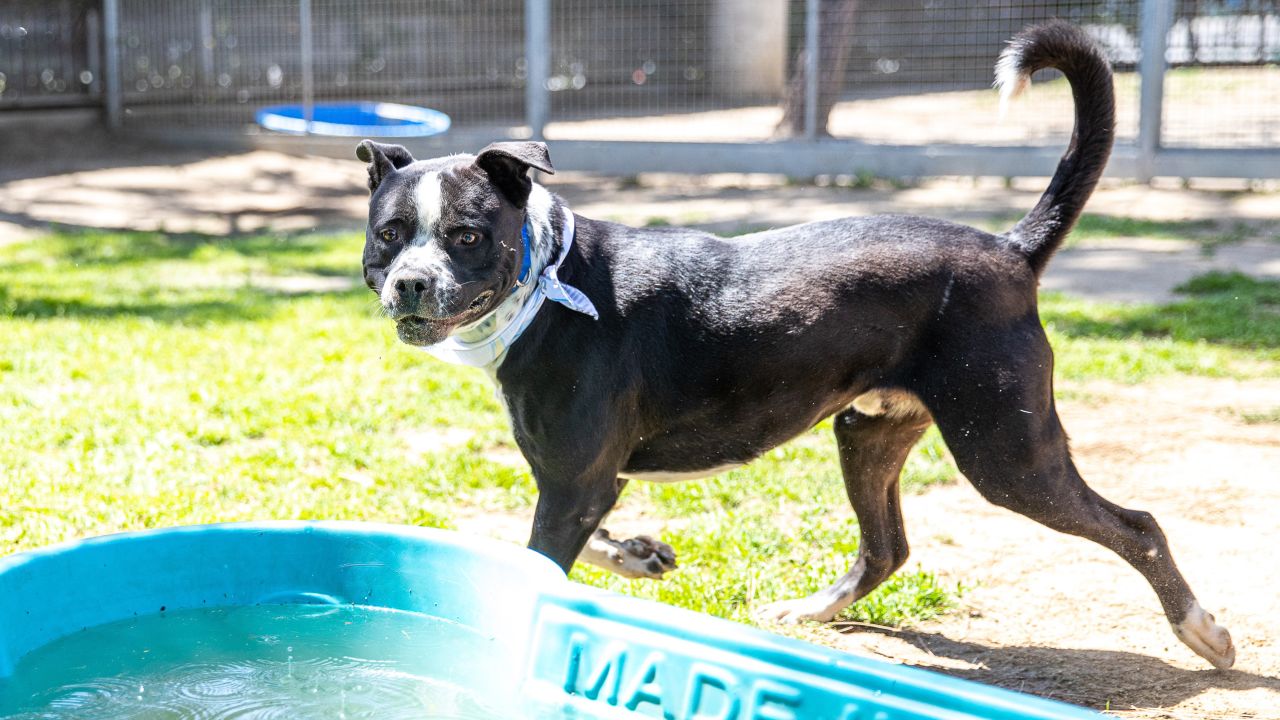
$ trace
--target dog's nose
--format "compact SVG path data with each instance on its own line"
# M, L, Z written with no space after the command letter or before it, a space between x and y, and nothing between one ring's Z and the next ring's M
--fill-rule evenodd
M426 290L426 283L421 279L400 279L396 281L395 286L397 293L403 301L416 305Z
M430 278L424 275L398 273L390 282L389 293L385 293L385 303L395 316L417 314L421 309L428 294L432 292L433 284Z

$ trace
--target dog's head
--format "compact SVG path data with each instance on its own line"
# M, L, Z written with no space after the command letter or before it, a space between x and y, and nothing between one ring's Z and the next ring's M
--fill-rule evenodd
M530 168L554 173L545 144L534 142L502 142L489 145L476 156L462 154L417 162L404 147L365 140L357 147L356 156L367 163L371 196L363 260L365 283L378 295L385 312L396 321L400 340L418 346L439 343L456 328L479 319L497 307L515 288L525 258L521 232L533 183L528 176Z

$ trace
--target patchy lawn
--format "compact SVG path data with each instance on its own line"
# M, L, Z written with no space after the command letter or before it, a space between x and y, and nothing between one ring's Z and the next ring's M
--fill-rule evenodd
M255 519L363 519L449 528L457 517L489 513L529 516L535 495L532 479L518 457L490 385L481 373L443 364L399 343L357 277L360 238L348 235L255 236L233 239L129 233L62 233L0 247L0 428L0 554L82 536L167 525ZM705 481L668 485L633 483L623 501L627 513L661 520L683 566L666 583L628 582L588 567L574 570L578 580L742 621L754 605L815 590L845 570L857 546L857 528L840 480L828 422L749 466ZM1238 377L1275 376L1280 352L1280 287L1239 276L1211 276L1189 284L1185 300L1167 306L1106 306L1051 295L1041 306L1058 354L1058 376L1067 381L1105 379L1131 382L1177 374ZM953 607L959 588L913 566L846 614L846 618L895 626L919 621ZM936 431L930 431L910 459L903 485L910 493L953 480L955 471Z

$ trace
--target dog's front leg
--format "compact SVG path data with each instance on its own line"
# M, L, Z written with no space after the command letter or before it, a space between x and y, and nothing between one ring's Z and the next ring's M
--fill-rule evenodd
M571 557L627 578L661 579L665 573L677 569L675 551L667 544L644 535L624 539L616 538L599 525L615 502L627 480L615 477L613 493L574 493L571 488L542 484L529 546L556 561L567 572L573 561L563 562L561 557ZM574 530L587 534L585 542L579 540ZM571 547L580 547L576 555L569 555Z
M528 547L550 558L567 573L618 499L623 482L615 474L593 473L570 479L546 478L535 470L535 475L538 479L539 495L536 506L532 531Z

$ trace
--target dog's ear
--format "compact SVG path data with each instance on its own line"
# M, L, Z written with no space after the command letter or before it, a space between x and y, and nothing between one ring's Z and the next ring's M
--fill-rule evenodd
M547 147L543 142L523 141L521 142L499 142L488 145L476 157L475 164L486 172L493 184L515 205L521 208L525 206L532 187L528 174L530 167L550 174L554 174Z
M414 162L414 158L407 149L399 145L383 144L366 139L359 144L356 150L357 158L367 163L369 177L368 184L371 193L376 190L386 176L393 171L404 167Z

